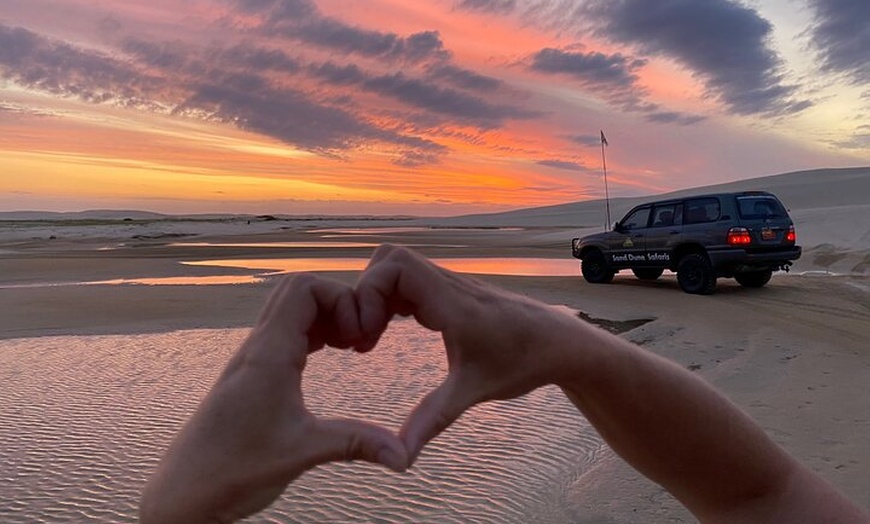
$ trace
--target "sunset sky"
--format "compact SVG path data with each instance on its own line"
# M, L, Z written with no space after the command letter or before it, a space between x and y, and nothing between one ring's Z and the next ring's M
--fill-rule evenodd
M635 196L803 169L870 165L870 0L851 0L147 0L0 0L0 210L140 209L172 213L402 214L445 215L496 211L598 198L604 195L600 133L604 130L610 196Z

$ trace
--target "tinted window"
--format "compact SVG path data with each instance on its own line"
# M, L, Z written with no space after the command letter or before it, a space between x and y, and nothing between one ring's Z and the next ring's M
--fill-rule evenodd
M703 198L685 201L685 209L683 219L683 224L692 224L710 222L718 220L721 212L719 200L716 198Z
M664 227L671 226L676 223L679 223L678 209L676 204L671 204L669 205L661 205L653 207L653 218L651 227Z
M785 218L787 215L786 211L777 199L769 196L737 196L738 211L741 218L746 219Z
M620 223L625 230L630 230L642 228L646 228L650 213L650 207L646 207L634 211L625 217Z

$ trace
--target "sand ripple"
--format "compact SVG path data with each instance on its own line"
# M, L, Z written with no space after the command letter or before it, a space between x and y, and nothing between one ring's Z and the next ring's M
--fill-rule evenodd
M0 523L63 522L134 522L140 489L170 439L207 390L246 332L242 330L197 330L154 335L38 338L0 341ZM269 511L252 518L250 522L570 522L569 485L593 463L603 444L557 388L543 388L521 399L478 406L428 446L412 471L399 476L369 464L332 464L305 474ZM394 322L376 351L364 356L330 349L314 355L306 371L306 401L313 412L323 416L352 416L365 418L395 429L418 399L443 378L445 371L440 338L409 321Z

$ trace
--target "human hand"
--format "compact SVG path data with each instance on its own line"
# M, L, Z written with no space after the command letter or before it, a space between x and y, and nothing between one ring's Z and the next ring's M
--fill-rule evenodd
M549 306L439 267L411 250L383 245L376 252L357 284L356 291L360 309L361 327L367 338L355 348L361 352L374 348L393 314L412 315L425 327L442 333L448 364L448 372L445 381L423 398L407 419L399 433L413 461L424 446L475 404L491 400L515 398L546 384L556 382L566 374L564 354L558 351L570 345L560 338L575 331L579 323L568 314Z
M271 295L255 327L197 410L175 439L143 494L139 515L143 524L161 523L231 522L267 507L282 493L288 484L307 470L330 461L363 460L382 464L396 471L403 471L409 464L405 447L395 435L380 426L354 420L320 419L308 412L304 404L301 389L302 374L308 354L327 345L347 349L361 340L358 312L352 289L342 284L306 274L285 278Z

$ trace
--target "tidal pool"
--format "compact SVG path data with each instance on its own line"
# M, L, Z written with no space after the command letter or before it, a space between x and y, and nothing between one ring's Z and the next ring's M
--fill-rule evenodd
M494 275L535 276L579 276L579 261L572 259L530 258L432 258L431 260L441 266L457 272ZM282 273L310 271L355 271L364 269L369 262L368 258L272 258L268 259L234 259L191 261L182 262L187 265L241 268Z
M181 331L149 335L44 337L0 341L0 521L5 524L43 522L94 523L135 522L140 490L172 436L198 403L245 335L246 329ZM476 523L575 522L578 516L571 503L573 485L591 467L604 444L559 390L548 386L514 401L491 403L474 408L427 448L414 468L401 475L365 463L338 463L315 469L297 480L272 508L247 522L419 522ZM318 415L361 417L396 429L417 400L442 379L446 371L440 337L405 319L393 322L377 349L365 355L328 349L313 355L305 372L305 398L310 409Z

